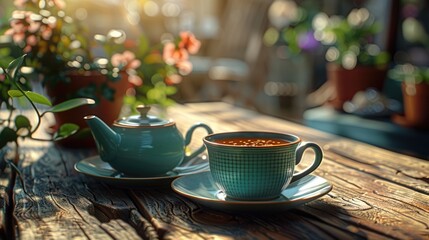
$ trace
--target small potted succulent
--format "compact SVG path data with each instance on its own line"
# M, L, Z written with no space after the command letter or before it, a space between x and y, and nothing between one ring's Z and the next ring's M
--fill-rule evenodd
M371 87L381 90L386 77L387 67L390 57L388 53L381 50L379 46L374 42L380 27L375 19L366 8L353 9L346 18L338 16L329 16L322 12L316 15L313 19L314 37L327 47L325 57L328 62L327 69L328 83L333 86L336 98L331 102L335 109L342 110L344 102L351 100L356 93Z

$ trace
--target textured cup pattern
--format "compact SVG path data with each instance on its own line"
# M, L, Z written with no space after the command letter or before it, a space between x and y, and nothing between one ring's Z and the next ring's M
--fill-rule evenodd
M298 144L289 144L291 145L280 147L256 148L237 148L225 146L214 146L208 145L209 159L210 167L213 178L218 187L227 194L228 197L241 200L262 200L275 198L279 196L281 192L289 183L294 171L295 163L295 151Z

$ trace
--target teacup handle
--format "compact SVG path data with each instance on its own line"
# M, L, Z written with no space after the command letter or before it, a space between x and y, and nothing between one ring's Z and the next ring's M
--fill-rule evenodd
M300 179L305 176L309 174L318 168L322 161L323 157L323 152L321 148L316 144L312 142L302 142L298 147L296 150L296 160L295 164L298 165L300 162L305 151L309 148L313 149L315 156L314 160L312 164L302 171L294 174L292 179L291 182L293 182Z
M185 146L188 146L190 143L192 139L192 136L194 132L196 129L201 127L205 129L209 135L210 134L213 133L213 130L207 125L203 123L195 123L187 132L185 138ZM184 161L182 162L185 162L193 158L202 153L205 149L205 147L203 143L198 149L189 155L185 155Z

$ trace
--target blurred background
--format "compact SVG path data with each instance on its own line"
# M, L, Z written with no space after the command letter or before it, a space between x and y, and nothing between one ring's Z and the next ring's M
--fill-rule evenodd
M107 32L111 29L123 29L129 39L136 39L143 34L155 43L172 34L176 35L183 31L191 31L202 43L198 53L190 57L193 67L192 72L177 84L177 92L171 97L178 103L209 101L224 101L246 108L359 140L400 152L428 159L429 146L428 119L421 124L415 124L404 118L404 107L401 73L392 69L404 65L424 69L429 66L429 38L427 34L429 27L429 2L422 0L250 0L242 1L228 0L68 0L65 11L72 17L84 21L90 31L94 34ZM378 76L384 85L361 89L359 94L338 103L339 94L330 83L327 64L338 60L346 70L354 69L360 62L359 54L363 51L368 51L367 58L382 56L383 60L374 60L385 68L384 74ZM0 24L4 30L9 26L10 15L14 8L14 1L0 0ZM330 23L339 23L342 18L355 25L349 29L344 25L328 33L324 33ZM347 49L335 45L335 41L342 42L351 41L353 46ZM373 24L377 26L358 31L356 26ZM429 105L420 105L418 112L428 112ZM367 45L352 51L363 40ZM357 34L339 36L340 31ZM357 73L357 77L366 78L364 74ZM428 73L422 73L423 79Z

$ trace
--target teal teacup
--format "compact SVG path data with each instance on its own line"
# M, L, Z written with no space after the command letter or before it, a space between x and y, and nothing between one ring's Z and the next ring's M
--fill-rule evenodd
M310 142L302 142L299 137L289 134L265 132L228 132L212 134L207 136L203 139L208 151L210 170L215 183L219 189L223 191L229 198L233 199L250 201L257 200L267 200L279 197L281 193L290 183L299 179L309 174L319 167L323 158L323 153L321 149L317 144ZM304 151L309 148L315 152L315 158L311 165L299 172L295 174L295 166L300 163Z

